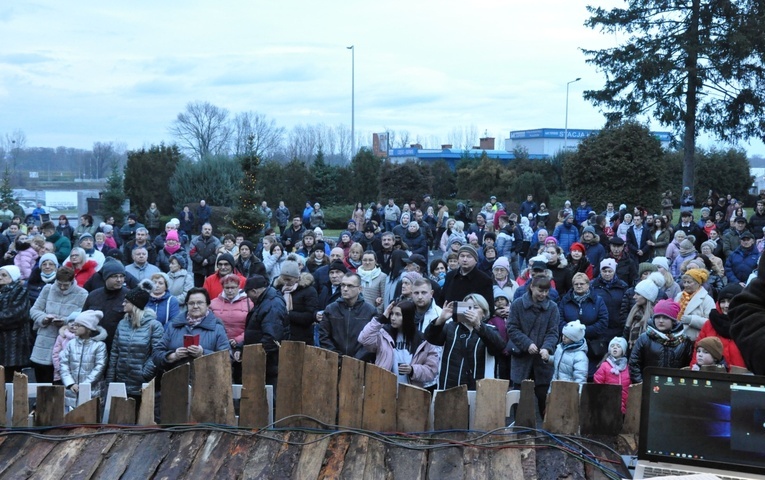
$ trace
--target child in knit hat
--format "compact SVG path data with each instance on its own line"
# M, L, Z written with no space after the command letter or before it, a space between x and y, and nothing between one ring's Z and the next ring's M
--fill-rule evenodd
M60 357L61 353L72 339L76 338L76 329L73 322L80 312L79 309L69 315L66 320L66 324L62 325L59 329L59 333L52 350L52 359L54 368L53 385L62 385L60 370Z
M727 372L727 366L723 354L723 345L720 339L714 336L709 336L698 341L696 345L696 363L691 366L692 370L699 370L703 367L708 367L704 369L719 369L724 372Z
M594 375L594 382L600 384L613 384L622 386L622 400L621 409L623 414L626 413L626 408L630 383L630 376L628 368L627 349L627 341L622 337L614 337L609 344L607 358L600 365Z
M74 331L76 338L70 341L60 355L61 380L67 389L66 396L71 399L76 399L80 383L91 383L91 397L100 396L100 385L105 373L107 358L106 346L104 342L106 338L106 331L98 325L103 316L103 312L96 310L87 310L80 313L73 322Z
M560 380L574 382L581 384L585 383L587 379L589 363L587 356L587 346L585 340L585 335L586 327L577 319L566 324L563 328L561 341L557 346L553 359L554 369L552 380Z

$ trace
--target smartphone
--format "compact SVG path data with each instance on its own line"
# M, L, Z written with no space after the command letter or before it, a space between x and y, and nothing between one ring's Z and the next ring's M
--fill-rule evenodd
M190 335L186 334L188 335L184 335L184 347L187 348L190 346L199 346L200 340L200 334Z
M455 302L455 306L454 308L456 320L461 323L467 323L467 319L466 314L469 309L469 306L467 302Z

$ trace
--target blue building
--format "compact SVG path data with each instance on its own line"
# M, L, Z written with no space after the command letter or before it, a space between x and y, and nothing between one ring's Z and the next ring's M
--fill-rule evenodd
M388 158L394 163L403 163L407 161L428 162L434 162L440 160L445 161L453 171L460 160L466 157L475 158L480 158L485 152L488 158L497 160L505 164L515 159L515 155L510 151L494 149L494 138L480 138L480 146L469 149L455 149L450 145L442 145L442 149L425 149L418 145L413 145L408 148L394 148L388 150ZM537 160L548 158L548 155L529 154L530 159Z
M512 151L519 146L525 148L529 154L551 156L564 150L575 150L581 141L591 135L598 134L600 130L563 129L551 128L541 128L541 129L510 131L510 138L505 140L505 150ZM661 143L663 148L668 148L672 140L672 134L668 132L651 132Z

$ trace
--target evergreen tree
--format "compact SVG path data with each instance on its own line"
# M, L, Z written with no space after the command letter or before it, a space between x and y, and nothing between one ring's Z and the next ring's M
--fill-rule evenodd
M125 198L123 186L123 176L120 172L116 162L114 162L111 173L107 180L107 189L101 192L101 212L104 217L113 216L117 225L121 225L123 221L124 217L123 205Z
M173 175L181 159L181 154L177 145L167 146L161 143L159 146L153 145L147 150L143 148L139 150L129 151L127 155L127 163L125 168L124 187L125 193L131 201L131 210L141 215L147 210L152 202L156 203L159 210L162 214L169 214L174 211L171 191L167 187L168 181Z
M315 159L309 170L311 181L311 186L310 190L314 201L327 206L337 203L339 198L338 189L340 186L338 168L330 165L326 163L323 151L320 146Z
M249 139L250 144L246 154L238 158L242 173L234 208L227 219L233 230L244 234L245 238L252 240L264 229L265 216L259 210L263 197L257 186L257 178L258 170L261 160L254 152L253 144L254 138Z
M18 203L18 198L14 196L11 181L11 174L8 165L6 164L3 174L2 181L0 184L0 203L6 204L13 213L22 217L24 216L24 211Z

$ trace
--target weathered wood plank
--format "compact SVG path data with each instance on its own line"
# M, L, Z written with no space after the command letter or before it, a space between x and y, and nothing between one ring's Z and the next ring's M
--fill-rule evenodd
M363 393L365 365L364 362L344 355L341 359L341 367L339 385L339 400L338 425L353 428L361 428L363 416Z
M497 379L482 379L477 381L476 390L476 404L474 425L471 428L475 430L489 431L506 426L506 416L505 418L507 393L509 386L509 381Z
M10 479L27 478L36 471L41 464L49 457L50 452L60 445L59 442L40 440L33 439L23 450L17 458L4 469L0 475L4 478ZM61 469L61 474L65 471Z
M270 479L275 477L271 474L274 460L281 447L281 438L275 438L260 437L255 447L251 452L248 460L245 466L242 476L243 479Z
M9 437L4 441L0 450L0 475L2 475L17 459L23 455L23 453L35 440L30 437L22 435L14 435Z
M304 351L304 361L302 375L302 414L315 418L326 425L335 425L336 421L338 398L338 367L339 357L337 353L328 350L315 347L307 346ZM315 427L315 422L305 419L299 423L304 426Z
M67 472L67 480L86 480L91 478L118 438L119 434L115 433L108 435L100 435L90 438L88 443L81 448L81 452L74 463ZM90 401L98 401L97 398Z
M385 460L385 445L380 441L376 439L370 439L367 448L367 455L365 468L363 478L370 479L382 479L391 477L392 473L389 468L387 468Z
M155 479L171 480L179 478L183 478L190 465L192 459L195 457L207 438L208 433L197 431L192 433L178 434L173 435L168 443L169 445L166 456L162 460L156 470Z
M428 418L432 396L430 392L426 390L412 385L398 384L397 415L397 425L396 430L399 432L423 432L427 430Z
M136 447L131 461L128 465L122 477L123 478L151 478L159 466L167 455L171 454L171 444L172 432L158 432L142 436L144 441Z
M580 404L580 435L616 435L622 430L623 419L621 408L621 399L622 387L618 385L588 383L583 385Z
M640 427L641 406L642 398L642 384L629 385L629 390L626 409L622 431L623 434L638 434Z
M286 341L281 343L279 351L278 385L275 402L275 421L280 428L298 424L299 422L291 420L284 422L279 421L291 415L298 415L302 413L302 389L305 343L299 342Z
M491 467L489 470L488 480L503 480L507 479L516 480L524 480L522 475L523 469L520 449L510 447L506 448L492 450L490 455ZM507 440L507 437L493 436L485 441Z
M385 432L396 431L396 390L397 380L395 375L387 370L370 363L366 365L362 423L362 428L374 431Z
M65 386L39 386L37 389L37 399L35 413L35 426L57 426L64 424L64 406Z
M306 445L302 448L295 473L295 480L315 480L319 475L330 440L329 438L323 435L313 434L308 434L305 439Z
M515 416L515 425L521 427L537 428L537 418L536 414L537 408L537 402L534 390L535 382L532 380L524 380L521 384L521 389L520 397Z
M100 402L99 398L92 398L92 399L76 407L65 415L64 420L66 424L94 424L98 423L99 415L99 406Z
M121 477L133 459L137 447L145 440L143 436L135 435L120 435L118 439L109 450L106 456L96 470L92 478L96 480L111 480Z
M155 399L155 379L152 379L145 388L142 388L141 393L141 404L139 408L137 422L138 425L145 426L155 425L154 415Z
M232 376L231 372L230 353L226 351L220 351L194 359L194 377L192 385L191 408L190 420L193 422L232 425L236 425L231 380Z
M222 451L221 454L224 458L224 462L217 471L216 478L227 479L241 478L244 467L248 459L249 453L251 449L257 441L257 437L241 436L236 436L230 435L233 437L231 441L228 445L227 451Z
M229 448L235 439L233 435L220 432L211 432L199 452L195 457L186 475L189 478L208 479L219 478L218 471L222 465L226 460L226 455Z
M390 445L386 447L386 466L392 473L392 478L396 479L401 478L415 480L425 479L428 462L428 455L426 451L422 450L412 450L401 447L395 447ZM411 443L420 443L414 441Z
M429 461L427 473L428 478L434 478L448 480L465 478L465 467L462 454L463 449L458 446L431 450L429 454ZM453 433L451 434L445 434L435 435L434 438L439 438L460 441L465 439L466 435L462 433ZM441 395L440 391L436 396L436 403ZM466 385L461 385L466 388Z
M266 354L262 344L244 346L242 357L242 390L240 404L239 426L255 428L261 428L268 425L269 416L265 385Z
M13 382L14 389L13 394L13 410L12 423L13 427L28 427L29 408L28 397L28 377L24 374L15 371Z
M579 384L574 382L560 381L553 381L547 401L547 406L543 423L543 428L553 433L562 434L577 434L579 426Z
M318 479L335 479L339 478L343 470L347 452L350 446L351 439L351 435L347 434L342 434L333 436L328 447L324 463L319 475ZM343 357L344 359L349 357Z
M581 479L585 479L584 464L576 458L571 456L564 452L556 449L537 449L535 453L536 457L537 478L542 479L557 479L562 478Z
M117 425L135 425L136 421L136 416L135 399L129 398L112 397L111 402L109 418L109 423Z
M463 447L463 459L465 480L484 479L489 477L490 465L489 452L475 447Z
M305 433L300 431L289 431L284 436L284 441L278 454L274 460L272 474L274 478L293 478L295 469L298 463L302 447L301 445L304 441L305 437Z
M350 440L350 444L345 457L345 460L341 474L339 479L350 480L364 478L364 471L366 466L369 437L361 435L353 435Z
M435 397L434 412L434 431L451 430L467 430L469 427L469 406L466 385L461 385L447 390L437 392Z
M525 480L537 480L536 449L531 447L529 448L524 448L520 450L521 460L521 470L522 474L521 478ZM530 438L527 442L533 445L536 442Z
M161 381L160 418L162 424L176 424L189 423L189 382L190 364L183 364L164 373Z

